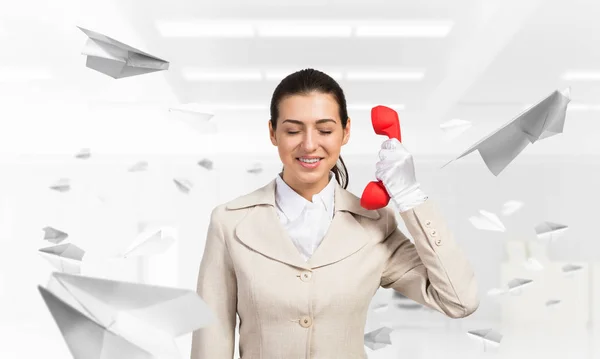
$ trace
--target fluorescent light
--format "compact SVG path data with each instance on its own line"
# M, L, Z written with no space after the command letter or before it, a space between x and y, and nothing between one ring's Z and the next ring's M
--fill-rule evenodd
M30 67L22 67L0 66L0 82L17 82L38 81L49 80L53 78L53 75L47 70L42 68Z
M218 37L245 38L254 37L255 33L254 29L251 23L232 20L221 21L207 20L197 20L195 21L184 21L180 22L156 21L156 27L161 36L166 37Z
M259 81L263 79L261 72L256 70L235 70L227 71L206 69L184 68L182 71L182 76L189 81Z
M356 27L356 37L393 37L432 38L438 38L447 37L453 26L453 21L378 21L371 24L360 25Z
M279 81L289 75L302 69L302 66L292 70L265 70L265 79L272 81ZM329 71L325 69L321 69L317 68L319 70L325 73L337 81L341 80L343 77L343 73L340 71L334 71L336 70Z
M264 22L257 25L257 35L263 37L352 37L352 26L340 24L328 24L327 22L319 23L314 21L302 22L298 22L294 20L290 21Z
M346 80L388 80L393 81L397 80L406 81L416 81L421 80L424 76L424 71L353 71L349 71L346 75Z
M347 107L348 110L352 110L359 111L366 110L370 111L373 107L380 105L382 105L393 109L397 111L400 111L405 109L405 105L403 104L387 104L384 103L380 104L348 104Z
M563 79L568 81L577 80L584 80L596 81L600 80L600 71L568 71L563 75Z

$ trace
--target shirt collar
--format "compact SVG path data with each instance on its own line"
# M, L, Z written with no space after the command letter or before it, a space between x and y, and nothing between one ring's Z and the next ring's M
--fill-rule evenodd
M275 200L277 205L290 221L294 220L301 214L305 207L311 203L294 191L288 184L284 182L280 174L276 176L276 181ZM321 202L324 206L328 213L333 214L335 186L335 177L332 171L329 175L330 180L327 185L320 193L313 195L313 203L317 203Z

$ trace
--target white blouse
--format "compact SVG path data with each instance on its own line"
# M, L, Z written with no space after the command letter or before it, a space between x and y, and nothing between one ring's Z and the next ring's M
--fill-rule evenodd
M276 178L276 207L279 218L283 226L296 247L304 259L308 261L322 241L332 221L334 210L334 201L335 179L333 172L330 172L330 180L328 184L320 193L313 195L311 202L301 196L285 183L280 174Z

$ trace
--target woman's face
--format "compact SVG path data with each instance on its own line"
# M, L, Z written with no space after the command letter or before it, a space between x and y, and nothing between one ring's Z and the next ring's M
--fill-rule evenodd
M276 130L274 131L269 120L270 137L273 144L278 147L279 156L284 165L284 179L288 184L300 187L325 187L328 182L329 171L333 168L339 158L341 147L347 143L350 133L350 119L348 119L346 129L342 128L338 105L333 95L317 92L312 92L307 95L294 95L286 97L280 102Z

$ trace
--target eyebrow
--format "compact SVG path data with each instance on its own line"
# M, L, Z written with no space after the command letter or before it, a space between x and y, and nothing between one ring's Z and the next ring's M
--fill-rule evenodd
M335 123L337 122L333 119L327 118L323 119L320 119L315 122L318 124L319 124L327 122L331 122ZM291 119L287 119L282 122L283 123L288 122L300 125L304 125L305 124L301 121Z

